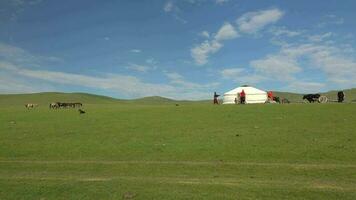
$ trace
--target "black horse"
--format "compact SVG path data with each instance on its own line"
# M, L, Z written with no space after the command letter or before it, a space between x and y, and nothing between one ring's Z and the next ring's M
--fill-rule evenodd
M312 103L318 101L318 99L319 99L321 95L319 94L308 94L303 96L303 100L307 99L310 103Z

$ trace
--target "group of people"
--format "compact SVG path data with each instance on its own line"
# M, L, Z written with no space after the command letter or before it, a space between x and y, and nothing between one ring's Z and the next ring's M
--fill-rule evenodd
M241 104L245 104L246 102L246 94L244 90L242 90L239 94L240 105ZM215 104L219 104L218 99L218 97L221 95L218 95L215 91L214 93L214 98L213 103ZM239 103L238 102L238 100L236 97L235 99L235 104Z
M235 104L241 103L239 104L245 104L246 102L246 94L244 90L242 90L239 94L238 92L238 96L239 97L235 98ZM268 101L277 101L279 104L279 98L273 96L273 92L272 91L268 91L267 94ZM342 103L344 101L345 95L343 91L339 91L337 94L338 100L336 100L340 103ZM218 95L215 91L214 94L214 98L213 103L215 104L219 104L218 97L221 95ZM290 102L287 99L288 103ZM318 99L320 96L319 94ZM303 98L305 98L304 96Z

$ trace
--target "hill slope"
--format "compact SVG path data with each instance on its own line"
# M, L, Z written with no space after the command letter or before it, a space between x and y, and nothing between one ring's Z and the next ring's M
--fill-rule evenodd
M16 105L30 103L44 104L48 104L52 102L80 102L85 103L96 104L115 103L120 102L120 100L104 96L82 93L66 93L48 92L43 92L45 93L22 94L10 94L0 95L0 105L6 104L7 105Z
M294 93L284 92L280 92L276 91L275 90L274 95L279 97L282 98L286 98L292 102L302 102L303 100L302 101L303 94ZM349 102L356 101L356 88L351 88L353 89L349 89L343 90L345 94L345 102ZM327 96L330 102L331 101L336 101L337 99L337 92L340 90L333 90L335 91L331 91L324 93L320 93L323 95Z
M210 104L212 100L191 101L181 100L175 100L163 97L158 96L154 96L128 100L117 99L105 96L83 93L70 93L48 92L43 93L23 94L0 94L0 105L22 105L28 103L35 103L39 104L46 105L52 102L81 102L87 104L108 104L112 103L133 104L152 105L175 104ZM302 98L303 94L284 92L275 91L274 95L282 98L286 98L292 102L302 102ZM356 88L344 90L345 94L345 102L356 102ZM330 91L322 94L327 96L331 100L337 100L337 91Z

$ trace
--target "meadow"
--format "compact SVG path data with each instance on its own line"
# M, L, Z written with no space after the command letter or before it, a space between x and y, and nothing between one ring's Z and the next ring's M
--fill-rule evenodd
M151 104L119 102L87 98L84 102L85 115L80 115L76 109L66 109L50 110L45 102L41 102L38 108L30 110L25 109L19 102L4 100L0 104L0 199L195 199L356 199L356 104L351 103L263 105L218 105L183 102L178 104L168 102Z

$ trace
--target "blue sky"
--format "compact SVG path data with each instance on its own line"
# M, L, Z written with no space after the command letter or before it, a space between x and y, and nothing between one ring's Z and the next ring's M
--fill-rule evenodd
M25 93L49 91L74 92L87 92L121 98L134 98L156 95L179 99L202 99L211 98L213 92L222 93L243 84L249 84L265 90L277 90L304 93L356 87L356 54L355 50L356 16L356 0L300 0L296 1L274 0L113 0L100 1L88 0L64 1L28 0L0 0L0 93Z

